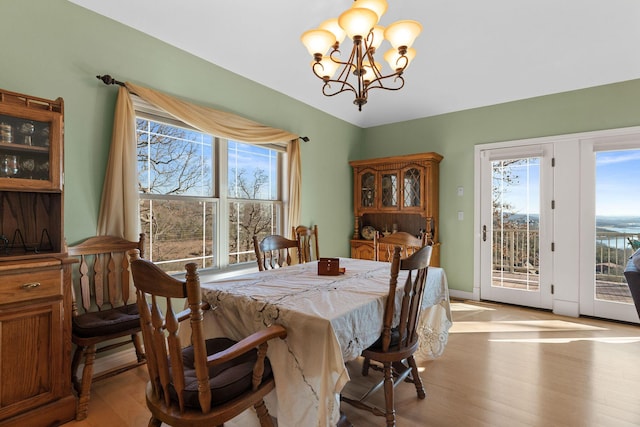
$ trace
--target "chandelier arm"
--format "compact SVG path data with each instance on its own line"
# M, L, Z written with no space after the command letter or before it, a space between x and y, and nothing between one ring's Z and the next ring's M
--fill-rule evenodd
M332 51L331 56L330 56L333 61L339 63L342 67L341 71L339 75L335 81L339 82L343 82L352 88L356 92L354 87L348 81L349 74L352 67L354 57L356 53L355 45L347 61L345 62L336 59L333 55L336 50Z
M367 46L365 44L366 50L365 55L367 59L371 65L371 69L375 77L375 78L370 81L373 81L378 80L382 75L379 69L377 68L374 56L375 52L375 49Z
M377 67L371 66L375 78L369 81L366 86L366 90L377 88L389 90L400 90L404 85L404 78L401 76L408 65L408 58L406 55L406 50L404 50L396 61L396 65L402 64L401 66L397 66L395 72L384 76ZM398 87L386 87L383 81L393 77L395 77L394 82L400 79L401 83ZM374 59L375 49L371 48L368 48L366 54L367 58L371 64L375 64Z
M399 90L403 88L405 83L404 77L400 75L391 74L391 75L384 76L381 78L373 81L368 85L367 90L372 89L381 89L395 91ZM390 78L395 76L394 82L396 81L400 81L399 86L395 87L391 87L383 85L382 81Z
M350 67L352 59L350 56L349 62L344 62L334 56L335 54L339 54L340 52L336 44L331 52L329 56L332 61L338 64L342 67L342 70L337 78L333 79L325 77L317 71L319 70L324 71L324 68L319 60L312 65L312 70L315 76L324 81L324 84L322 90L323 95L327 96L331 96L348 91L355 93L358 93L355 87L347 81L348 75L348 71ZM330 93L329 89L334 90L329 83L339 83L340 88ZM352 50L351 56L353 56L353 52Z
M359 96L359 89L350 82L349 81L349 76L358 55L357 45L354 44L354 48L351 50L350 55L347 61L340 60L337 56L340 52L336 44L333 48L329 55L330 59L334 62L340 65L341 70L339 74L336 78L323 78L316 72L314 63L314 73L317 76L322 78L325 83L322 88L323 95L328 96L334 96L340 93L351 91L357 96ZM330 83L336 83L339 87L335 90Z
M322 88L322 91L323 95L330 97L345 92L354 92L355 94L355 88L350 84L333 80L328 80L330 81L326 81ZM333 82L341 83L341 88L332 92L329 92L327 88L332 89L333 91L333 89L329 83L330 83Z

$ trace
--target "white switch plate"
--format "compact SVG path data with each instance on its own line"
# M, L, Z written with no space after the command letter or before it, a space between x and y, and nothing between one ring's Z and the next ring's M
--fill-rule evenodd
M463 196L464 192L464 190L462 186L458 186L457 189L457 195L459 196Z
M462 211L458 211L457 216L459 221L463 221L464 219L464 212Z

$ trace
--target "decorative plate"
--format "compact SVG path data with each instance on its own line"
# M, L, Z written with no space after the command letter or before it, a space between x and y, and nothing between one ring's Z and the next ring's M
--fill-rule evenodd
M362 229L361 233L363 238L367 240L373 240L376 232L375 228L372 226L364 226Z

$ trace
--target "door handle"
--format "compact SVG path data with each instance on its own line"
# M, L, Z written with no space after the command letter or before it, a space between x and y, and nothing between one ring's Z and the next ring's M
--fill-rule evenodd
M482 237L483 241L486 241L487 235L487 229L486 225L483 225L482 232Z

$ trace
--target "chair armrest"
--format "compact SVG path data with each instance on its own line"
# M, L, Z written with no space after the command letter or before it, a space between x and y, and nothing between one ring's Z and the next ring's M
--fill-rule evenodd
M207 364L209 367L226 362L252 350L272 339L277 338L284 339L287 335L286 329L281 325L272 325L265 329L257 332L256 332L223 351L210 355L207 359Z
M176 316L179 322L181 322L188 319L191 313L191 311L188 307L187 309L180 311ZM207 302L203 303L202 302L201 308L203 311L211 309L210 308L210 304Z

